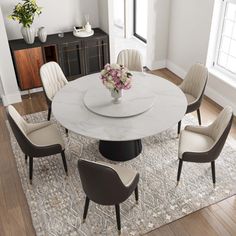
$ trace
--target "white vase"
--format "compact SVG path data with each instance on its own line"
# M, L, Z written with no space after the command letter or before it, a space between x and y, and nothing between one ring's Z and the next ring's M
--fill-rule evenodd
M36 32L34 28L32 27L22 27L21 30L22 35L24 39L27 44L33 44L35 39Z
M122 90L117 90L119 91L115 90L111 90L111 95L113 99L113 103L116 104L120 103L121 99L121 98L123 94Z
M45 43L47 39L47 33L45 29L45 27L40 27L38 31L38 35L39 39L42 43Z
M88 21L85 26L85 31L89 33L90 33L92 29L90 23Z

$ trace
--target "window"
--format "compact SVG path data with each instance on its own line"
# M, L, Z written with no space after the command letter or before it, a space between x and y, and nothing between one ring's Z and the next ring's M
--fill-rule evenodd
M148 0L134 0L134 36L146 43L147 41L147 16Z
M218 69L226 73L235 77L236 73L236 0L224 0L222 3L222 11L221 15L219 31L216 54L214 65Z

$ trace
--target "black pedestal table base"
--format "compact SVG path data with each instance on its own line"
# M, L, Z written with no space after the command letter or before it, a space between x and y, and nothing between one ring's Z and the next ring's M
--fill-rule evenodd
M99 150L102 155L106 158L110 160L117 161L127 161L132 159L136 157L141 153L142 149L142 144L141 139L137 139L139 140L123 141L106 141L100 140L99 145Z

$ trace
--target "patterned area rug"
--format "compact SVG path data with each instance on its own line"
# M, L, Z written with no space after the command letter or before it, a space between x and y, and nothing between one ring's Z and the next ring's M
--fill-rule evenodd
M184 216L197 210L221 200L236 193L235 185L236 179L236 150L226 144L221 155L216 162L216 174L217 182L215 190L212 183L210 164L204 164L184 163L182 173L180 185L176 188L176 177L178 165L177 153L178 143L176 136L176 127L158 135L143 139L143 153L135 159L124 163L117 163L137 170L140 174L139 192L140 196L139 205L135 204L134 194L128 200L121 204L122 235L140 235ZM115 212L114 207L101 206L91 202L86 222L82 224L82 216L85 198L77 170L77 160L81 158L110 162L102 157L98 151L98 141L69 132L69 137L66 137L64 128L57 124L66 143L66 154L69 172L69 177L66 177L64 171L60 155L42 158L34 160L34 168L33 185L29 185L28 172L28 167L25 163L24 156L11 132L11 142L23 188L29 205L36 233L41 236L84 235L117 235ZM46 111L25 116L31 122L38 122L46 120ZM194 124L196 119L189 115L184 118L183 124Z

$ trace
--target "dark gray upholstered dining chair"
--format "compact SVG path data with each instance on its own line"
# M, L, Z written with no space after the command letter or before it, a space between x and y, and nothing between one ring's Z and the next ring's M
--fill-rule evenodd
M232 109L230 107L226 107L219 115L215 121L210 125L205 127L201 126L186 126L184 130L182 130L180 135L178 156L179 160L179 164L177 178L177 184L179 183L181 172L183 161L201 163L206 163L211 162L212 174L213 184L215 185L216 180L215 177L215 161L220 154L225 143L232 125L233 115Z
M25 155L25 161L29 156L29 172L30 184L32 184L33 168L33 159L36 158L52 155L59 153L61 154L64 168L67 175L67 165L64 151L65 147L64 142L58 130L57 129L56 125L48 121L40 123L29 123L24 120L14 107L10 105L7 109L7 116L12 130L19 145L21 149Z
M139 174L134 170L119 166L101 162L95 162L84 160L78 160L78 168L83 188L86 195L86 199L83 217L84 221L85 221L87 214L90 199L91 200L96 203L103 205L115 205L118 230L120 234L121 229L120 214L120 209L119 204L125 201L134 191L136 201L138 201L138 190Z
M204 93L207 82L208 76L208 70L204 65L197 63L196 64L192 66L183 81L178 87L182 90L186 97L188 105L187 106L186 114L190 113L194 111L197 111L199 125L201 125L201 120L200 107ZM181 127L181 121L179 121L178 124L178 134L180 133Z

